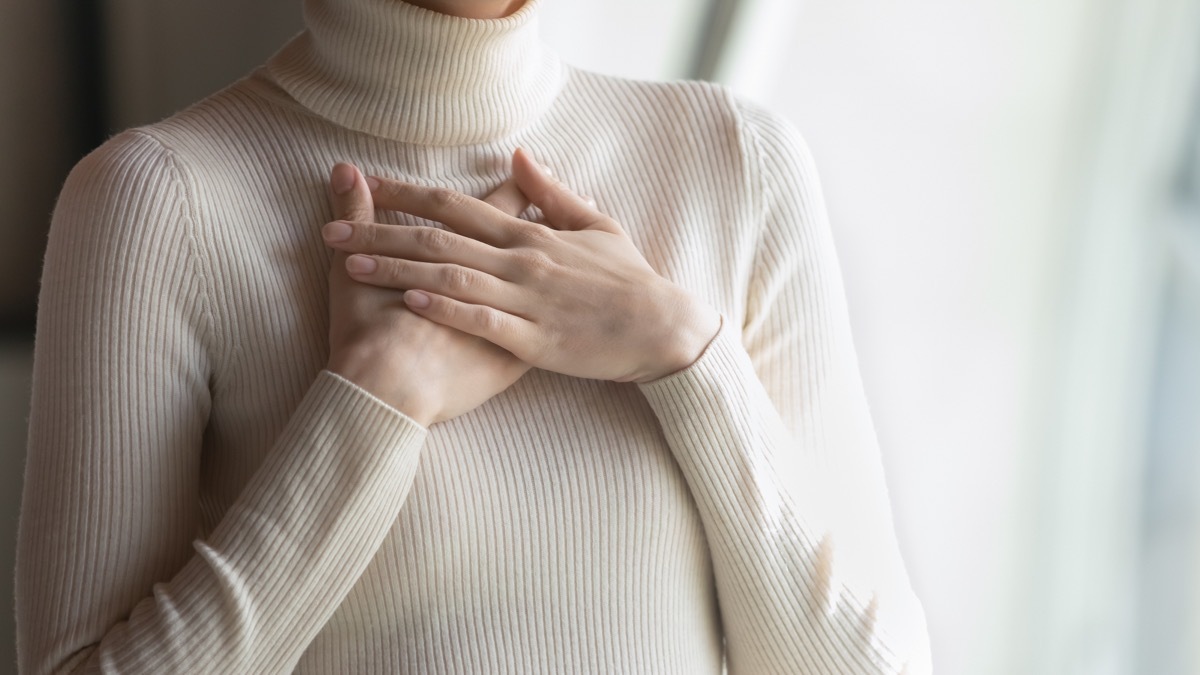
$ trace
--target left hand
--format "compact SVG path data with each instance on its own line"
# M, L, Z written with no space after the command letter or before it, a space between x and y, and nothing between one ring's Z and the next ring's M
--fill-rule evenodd
M378 178L372 188L376 208L400 211L447 225L451 230L354 222L350 238L328 245L353 254L345 262L351 277L368 284L407 290L403 298L411 310L438 323L487 339L535 367L572 376L617 381L649 382L687 367L698 358L720 327L720 314L653 270L620 225L552 178L520 149L513 156L513 172L518 188L544 213L547 225L512 217L486 203L455 191Z

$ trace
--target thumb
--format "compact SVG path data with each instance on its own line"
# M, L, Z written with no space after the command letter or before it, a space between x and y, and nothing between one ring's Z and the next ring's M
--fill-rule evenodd
M524 150L518 148L513 155L513 176L519 188L544 215L549 226L562 230L600 229L619 232L619 226L590 205L587 200L574 193L561 182L556 180Z
M332 210L335 219L357 222L372 222L374 218L373 198L362 174L354 165L347 163L337 163L331 171L329 190ZM331 291L347 287L352 282L345 268L348 253L336 249L331 259L331 272L330 277Z
M330 189L332 212L337 219L359 222L372 222L374 218L374 207L371 193L361 173L354 165L345 162L334 165L330 178Z

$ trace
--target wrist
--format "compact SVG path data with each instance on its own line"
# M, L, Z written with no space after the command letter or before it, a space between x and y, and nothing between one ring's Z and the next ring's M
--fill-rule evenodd
M331 355L326 368L366 391L427 429L438 417L430 404L429 395L421 396L406 385L413 379L404 376L395 368L388 367L386 355L376 355L368 349Z
M664 310L656 314L664 320L660 334L661 338L650 360L650 366L643 371L645 375L636 379L636 383L647 383L686 369L698 360L716 336L722 324L721 314L714 308L699 300L680 287L671 284L673 290L665 294Z

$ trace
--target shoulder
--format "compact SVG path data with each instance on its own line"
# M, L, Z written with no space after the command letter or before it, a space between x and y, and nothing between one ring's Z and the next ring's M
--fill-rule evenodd
M610 76L572 68L564 92L568 105L597 120L598 125L620 126L655 138L658 142L669 144L677 151L691 149L715 159L713 152L720 152L753 178L775 165L784 165L794 174L811 175L811 152L793 123L780 113L737 93L728 86L704 81L646 81Z
M700 130L730 137L736 134L740 126L738 97L726 86L709 82L685 80L673 81L650 81L611 76L571 67L563 95L569 106L579 106L602 113L603 117L617 123L633 125L660 126L670 124L672 128L692 132Z
M192 162L202 155L202 147L217 151L221 146L237 143L255 123L271 116L272 105L257 90L263 87L252 74L208 96L161 120L124 130L111 137L77 163L69 175L64 191L90 186L114 189L117 196L157 188L179 178L184 169L183 164Z
M743 98L735 99L738 112L739 123L750 154L755 158L756 168L765 182L779 179L806 183L818 181L815 166L810 148L797 127L785 116L757 102Z
M67 188L93 187L107 191L114 190L123 193L145 188L145 181L161 180L170 170L171 156L162 143L144 130L135 128L123 131L111 137L80 160L68 174Z
M202 125L218 127L210 121L214 108L228 109L221 92L163 120L118 132L77 162L68 175L60 191L52 215L47 250L92 250L97 260L115 261L123 258L152 257L154 250L164 248L196 255L196 235L206 176L219 174L222 162L209 158L196 148L209 148L211 153L220 153L222 133L211 132Z
M87 227L100 227L103 214L113 214L114 225L122 228L147 227L152 222L196 223L210 201L215 189L223 187L234 170L244 165L264 164L248 153L249 148L282 146L274 141L279 137L294 137L286 119L303 116L287 107L286 100L272 100L267 83L253 74L163 119L119 132L79 161L71 171L59 195L56 217L75 214L86 216Z
M72 236L130 237L136 231L173 218L184 198L173 157L168 149L150 134L140 129L130 129L113 136L78 162L71 170L60 192L55 208L51 231L52 238L63 229L70 230Z
M583 96L611 100L643 110L656 111L662 114L677 113L694 114L715 122L732 123L738 98L729 87L716 83L694 80L657 81L636 79L603 74L578 68L570 67L567 89Z
M176 170L184 174L220 172L229 161L243 156L247 147L251 144L294 135L296 125L309 119L302 108L279 90L264 74L264 68L259 68L244 77L162 119L127 130L120 135L138 136L158 144L167 162L173 163Z
M177 174L171 154L161 143L141 130L130 129L111 138L75 164L61 190L52 215L42 267L39 314L102 327L119 320L129 325L169 305L180 307L180 316L199 311L200 304L191 302L199 296L190 230L191 218L185 190ZM172 305L178 298L184 304Z

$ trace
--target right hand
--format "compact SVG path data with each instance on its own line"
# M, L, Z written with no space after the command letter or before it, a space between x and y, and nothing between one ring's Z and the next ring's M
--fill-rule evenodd
M468 412L516 382L531 366L491 342L436 323L415 314L405 306L402 291L371 286L351 279L346 270L347 253L335 250L330 273L330 355L327 369L353 382L425 427ZM331 201L335 216L343 221L372 223L376 220L371 192L356 166L339 162L331 173ZM511 179L484 200L515 217L529 205ZM325 234L336 225L326 224Z

